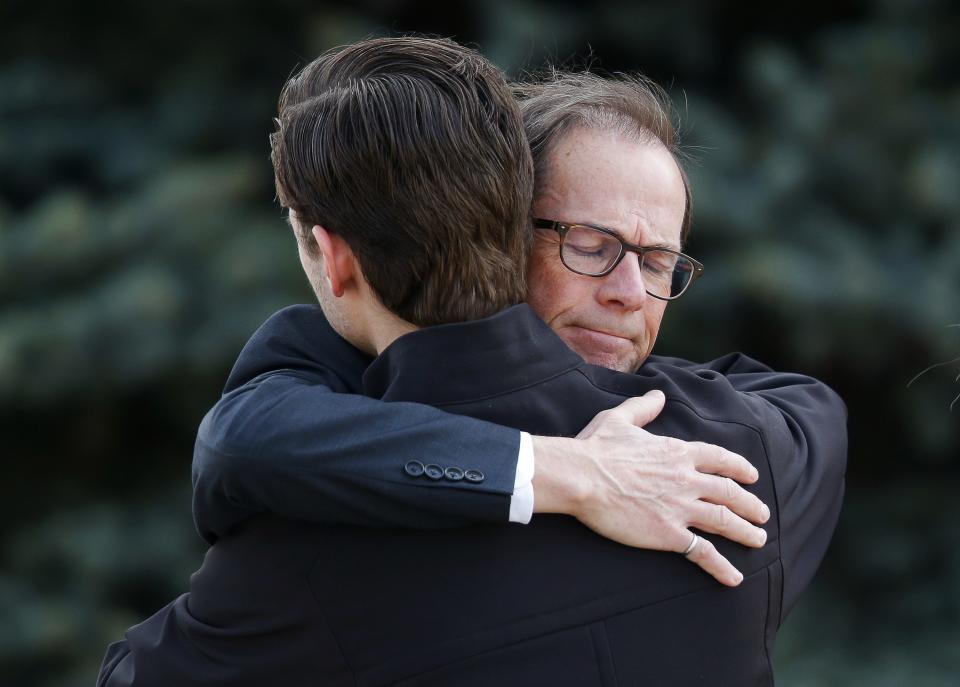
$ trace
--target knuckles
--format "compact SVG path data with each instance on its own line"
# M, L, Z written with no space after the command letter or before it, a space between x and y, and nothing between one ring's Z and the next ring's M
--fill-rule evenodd
M723 482L724 497L728 501L732 501L736 499L741 489L732 478L726 477Z
M720 505L715 505L713 518L716 526L720 529L724 528L730 521L732 513L726 506Z
M681 493L688 491L699 475L696 471L685 465L673 465L669 470L668 475L668 479L673 485L676 490Z

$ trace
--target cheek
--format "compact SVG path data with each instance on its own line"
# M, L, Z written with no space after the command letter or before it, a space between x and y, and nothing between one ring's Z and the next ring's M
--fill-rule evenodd
M602 285L602 281L572 273L563 265L558 256L552 255L545 257L531 259L528 271L528 303L541 319L551 325L566 322L565 314L586 312L597 299L597 289Z
M649 346L651 349L657 337L666 308L666 302L657 300L652 298L648 298L644 316L647 334L649 339Z
M562 289L562 283L558 278L555 266L551 257L543 255L541 251L535 251L528 264L528 287L527 302L536 313L545 321L549 321L552 313L557 309L555 305L561 297Z

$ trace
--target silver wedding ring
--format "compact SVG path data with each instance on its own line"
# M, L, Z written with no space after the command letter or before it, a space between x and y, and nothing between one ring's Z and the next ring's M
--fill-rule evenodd
M692 538L688 546L682 553L683 557L688 557L693 551L697 545L699 541L699 537L696 533L692 533Z

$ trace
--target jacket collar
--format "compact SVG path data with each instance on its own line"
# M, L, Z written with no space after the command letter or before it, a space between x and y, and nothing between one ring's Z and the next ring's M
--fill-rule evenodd
M385 400L418 402L435 405L446 405L477 400L534 384L585 364L526 304L519 304L482 320L435 326L415 331L398 338L368 367L363 377L364 394Z

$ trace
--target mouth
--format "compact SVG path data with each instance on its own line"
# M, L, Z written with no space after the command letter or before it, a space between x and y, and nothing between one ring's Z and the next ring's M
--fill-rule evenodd
M641 340L627 337L622 334L580 325L570 324L556 331L567 346L590 364L621 371L633 371L638 365L633 364L637 358Z
M579 325L569 325L558 333L568 346L589 362L597 363L604 356L611 355L619 358L636 347L634 340L621 334Z
M632 337L604 330L597 329L580 325L570 325L570 328L580 330L588 336L602 337L614 339L618 339L628 341L633 341Z

